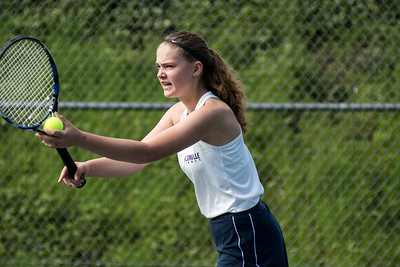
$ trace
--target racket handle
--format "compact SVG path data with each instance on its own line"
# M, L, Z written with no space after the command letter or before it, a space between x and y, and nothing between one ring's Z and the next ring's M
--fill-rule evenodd
M60 148L56 149L62 160L64 164L67 168L68 172L72 178L74 176L77 170L77 167L74 161L66 148ZM83 181L82 185L79 186L78 188L79 188L83 187L86 183L86 181L83 176L81 178Z

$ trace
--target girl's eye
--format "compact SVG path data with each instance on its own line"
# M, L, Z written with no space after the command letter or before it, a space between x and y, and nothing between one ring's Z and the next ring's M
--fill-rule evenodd
M174 67L173 65L167 64L169 65L164 65L162 66L157 64L156 66L157 68L158 69L162 68L166 69L170 69Z

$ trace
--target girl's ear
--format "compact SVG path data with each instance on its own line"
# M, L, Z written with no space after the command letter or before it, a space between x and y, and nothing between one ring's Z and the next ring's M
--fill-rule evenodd
M200 75L202 71L203 65L200 61L196 61L194 64L193 72L193 76L195 76L195 77Z

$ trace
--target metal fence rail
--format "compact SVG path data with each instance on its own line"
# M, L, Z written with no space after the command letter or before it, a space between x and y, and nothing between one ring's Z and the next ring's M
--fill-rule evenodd
M247 106L247 110L252 111L340 111L345 112L364 111L387 112L396 112L400 111L400 103L249 103ZM155 102L63 102L58 105L63 109L78 110L86 109L84 110L165 110L171 107L173 104L169 103Z

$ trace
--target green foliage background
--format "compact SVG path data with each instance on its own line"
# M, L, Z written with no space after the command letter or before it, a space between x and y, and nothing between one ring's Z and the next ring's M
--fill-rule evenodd
M235 69L246 87L249 102L399 102L399 69L400 9L397 1L310 1L253 0L223 1L156 0L152 1L2 0L0 4L0 39L2 43L17 35L34 35L48 45L56 60L61 79L62 101L176 101L163 99L155 74L155 49L169 32L185 29L202 34L213 49L217 49ZM72 190L54 183L62 166L54 151L45 148L29 133L11 128L2 120L0 142L0 204L0 263L7 266L48 264L162 266L213 266L217 257L208 228L208 221L199 213L190 181L181 174L175 156L153 164L136 176L113 180L89 179L86 188L79 190ZM393 266L400 261L400 192L397 143L398 113L268 112L253 111L248 114L253 124L245 139L255 159L266 192L263 198L270 206L282 226L287 244L289 260L292 266ZM140 139L151 129L162 115L162 111L104 111L62 110L63 114L83 130L116 137ZM73 148L69 151L77 161L95 157L89 153Z

